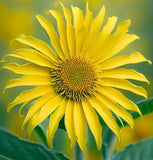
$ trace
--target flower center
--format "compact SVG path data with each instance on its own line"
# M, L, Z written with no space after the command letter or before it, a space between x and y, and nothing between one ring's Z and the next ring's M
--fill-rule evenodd
M77 101L81 101L82 98L86 98L88 96L94 95L93 94L95 86L96 80L94 69L92 65L88 62L79 58L75 58L73 59L68 59L58 64L55 68L51 69L51 73L52 83L57 93L61 94L61 95L67 97L65 98L71 99Z

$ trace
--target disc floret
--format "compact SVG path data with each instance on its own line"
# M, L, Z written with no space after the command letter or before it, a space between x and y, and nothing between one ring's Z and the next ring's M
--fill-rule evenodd
M61 94L61 95L67 97L65 98L71 99L75 101L81 101L81 99L85 98L94 94L94 90L96 83L96 76L95 71L93 65L89 62L83 59L79 58L70 58L72 59L67 59L64 61L62 61L57 65L53 68L51 70L51 75L52 83L54 87L56 92Z

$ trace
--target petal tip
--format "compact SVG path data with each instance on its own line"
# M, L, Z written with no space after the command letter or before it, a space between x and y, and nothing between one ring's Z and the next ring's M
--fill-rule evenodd
M25 126L25 122L23 122L21 127L22 133L24 130Z
M52 10L47 10L46 9L45 14L50 14L50 11Z
M4 63L5 61L5 59L2 59L0 62L0 63Z
M27 36L23 34L22 34L19 35L14 39L11 41L11 45L13 45L14 41L21 41L19 40L23 38Z
M105 5L104 6L103 4L102 9L105 10Z
M143 115L141 113L140 118L141 119L143 119Z
M145 94L144 97L147 101L148 98L148 94Z
M100 152L102 145L102 141L97 147L97 148Z
M39 20L41 16L42 15L36 15L36 18Z
M87 0L86 5L86 11L89 11L89 2Z
M136 39L139 40L140 40L140 37L136 35Z
M150 83L147 79L146 82L149 86L150 84Z
M3 90L3 94L7 93L6 92L6 88L7 90L6 86Z
M139 108L138 109L137 113L140 115L140 116L142 120L143 116Z
M151 66L152 62L153 61L148 60L147 61Z
M7 111L9 114L12 107L9 105L12 103L10 103L7 108Z
M130 27L131 23L131 19L128 19L127 21Z
M120 129L118 126L117 132L113 134L116 134L117 138L117 139L120 145L121 140L121 136Z
M48 142L48 146L52 149L53 149L53 143L52 142Z
M64 8L64 6L62 2L60 1L56 2L63 8Z
M4 59L10 55L5 55L0 62L1 63L5 63L7 61Z

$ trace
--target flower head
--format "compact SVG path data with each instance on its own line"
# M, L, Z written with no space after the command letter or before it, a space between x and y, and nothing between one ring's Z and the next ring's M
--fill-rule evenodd
M23 128L27 123L27 132L30 134L34 128L49 116L50 118L50 122L47 131L47 140L50 147L52 147L52 141L56 130L62 117L65 115L65 126L69 137L71 141L71 146L74 147L76 140L84 154L86 153L86 147L87 139L86 132L88 124L95 138L98 150L102 145L102 128L97 113L102 117L105 122L120 140L120 130L116 122L112 112L122 121L121 119L125 120L132 128L134 124L134 120L127 110L137 111L141 116L141 113L136 104L124 96L117 88L127 90L144 97L147 98L147 92L141 87L133 84L126 79L130 79L145 82L149 82L142 74L135 71L136 70L120 68L124 65L138 63L146 61L152 63L147 60L138 52L133 53L129 56L125 56L113 57L127 46L131 42L140 38L133 34L127 34L130 24L130 20L127 20L119 24L115 32L112 34L117 21L117 17L109 17L103 28L101 29L105 13L105 7L102 7L97 16L93 18L92 13L89 9L87 3L85 17L83 15L83 11L76 7L71 6L72 13L60 3L62 8L65 21L64 23L62 14L54 10L47 11L47 13L52 15L55 19L57 23L58 34L54 29L54 27L47 19L37 14L37 18L41 25L47 33L50 39L53 49L44 42L31 36L20 35L15 40L29 47L20 49L6 56L8 56L26 60L25 64L21 65L14 63L6 64L3 68L9 69L18 74L23 74L22 78L10 80L6 85L5 89L18 86L37 86L36 88L24 91L12 102L8 105L8 111L15 106L19 104L23 104L21 108L31 101L37 99L34 104L30 107L23 123Z

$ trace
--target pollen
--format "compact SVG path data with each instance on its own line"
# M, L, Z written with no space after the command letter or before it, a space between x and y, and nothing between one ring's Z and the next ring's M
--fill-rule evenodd
M73 58L69 59L65 59L67 60L61 62L53 68L51 70L52 83L54 87L56 92L69 99L71 99L75 101L80 101L84 98L91 96L94 94L94 89L96 85L96 75L95 70L92 64L89 62L85 60L78 58Z

